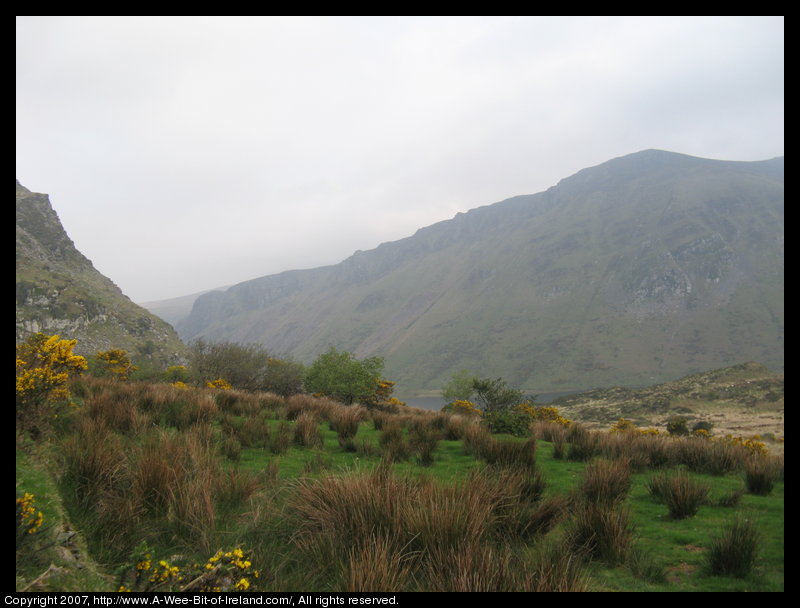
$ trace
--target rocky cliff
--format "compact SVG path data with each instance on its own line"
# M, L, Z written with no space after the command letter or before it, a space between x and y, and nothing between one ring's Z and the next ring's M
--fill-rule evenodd
M47 195L32 192L16 182L16 338L19 342L32 333L41 332L79 340L76 350L79 354L92 355L98 351L119 348L126 349L140 367L150 364L157 366L179 361L184 355L185 347L170 325L129 300L114 283L96 270L90 261L80 253L65 231Z

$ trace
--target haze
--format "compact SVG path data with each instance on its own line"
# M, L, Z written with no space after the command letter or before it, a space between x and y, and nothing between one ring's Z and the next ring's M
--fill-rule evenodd
M290 269L328 265L474 207L543 190L582 168L649 147L725 160L762 160L784 154L784 17L564 17L16 17L16 176L29 190L47 193L76 247L137 303L184 295Z

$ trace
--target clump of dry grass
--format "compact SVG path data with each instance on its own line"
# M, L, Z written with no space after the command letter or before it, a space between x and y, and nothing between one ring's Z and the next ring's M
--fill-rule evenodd
M319 424L313 413L305 411L296 418L294 430L294 440L298 445L309 448L321 448L323 445L323 439L319 429Z
M782 474L783 468L783 456L771 456L760 454L753 454L746 460L744 471L745 485L749 493L762 496L768 495L772 492L775 482L779 480Z
M626 498L631 486L631 468L628 460L610 460L600 459L587 464L582 480L579 484L578 489L584 499L591 503L612 506L621 502Z
M709 487L690 478L686 471L682 470L675 472L665 472L651 477L647 483L648 491L655 500L666 503L672 518L677 519L684 519L696 514L700 506L708 501Z

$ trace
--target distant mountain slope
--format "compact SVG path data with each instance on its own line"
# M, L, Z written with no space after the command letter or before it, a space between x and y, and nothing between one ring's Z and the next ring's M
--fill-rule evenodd
M76 352L90 356L99 350L118 348L126 349L138 364L148 361L161 364L176 361L183 356L185 348L172 326L130 301L115 284L96 270L90 261L77 250L65 231L47 195L31 192L16 182L16 340L21 341L28 335L39 331L78 340Z
M783 261L784 201L783 158L759 162L718 161L650 149L585 169L544 192L516 197L470 211L420 230L413 236L353 255L335 266L286 272L249 281L198 298L190 315L177 326L182 337L257 342L308 361L331 345L363 355L385 356L388 375L407 390L437 390L454 371L464 368L485 376L501 376L519 386L543 392L622 384L641 386L704 370L754 360L779 370L783 368Z
M198 297L211 291L225 290L228 287L220 287L214 290L207 290L196 293L163 300L144 302L139 302L138 304L160 318L166 321L174 327L190 314L194 303Z

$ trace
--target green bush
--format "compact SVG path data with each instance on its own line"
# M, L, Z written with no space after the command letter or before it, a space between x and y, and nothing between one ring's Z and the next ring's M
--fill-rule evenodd
M667 431L670 435L684 436L689 434L688 423L684 417L678 416L671 416L668 420L666 425Z
M526 436L530 434L530 419L526 414L510 411L489 411L485 413L483 420L491 432L497 434L508 434L520 437Z
M308 369L305 379L306 390L312 393L325 395L348 405L355 402L366 401L373 397L383 370L384 362L382 358L376 357L359 360L351 353L338 351L333 347L327 352L320 355Z

